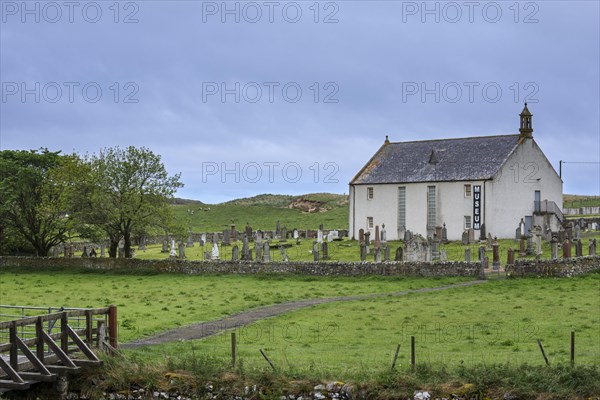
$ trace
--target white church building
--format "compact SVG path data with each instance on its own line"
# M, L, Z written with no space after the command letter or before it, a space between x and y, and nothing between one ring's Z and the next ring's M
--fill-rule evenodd
M374 230L375 226L385 224L388 240L403 239L406 229L430 238L441 226L446 226L448 240L460 240L464 231L472 229L477 240L482 232L500 238L515 238L517 229L523 219L525 234L529 228L538 225L547 234L561 230L562 217L562 180L533 138L532 116L526 105L520 115L519 134L402 142L390 142L387 137L383 145L349 183L349 237L358 238L359 230Z

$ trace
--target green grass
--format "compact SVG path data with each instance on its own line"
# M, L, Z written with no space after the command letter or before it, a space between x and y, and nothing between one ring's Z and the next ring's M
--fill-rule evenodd
M273 195L262 195L251 198L239 199L224 203L213 205L186 204L173 206L176 218L192 231L197 232L209 232L222 231L231 227L231 220L235 222L238 231L242 231L248 222L254 230L275 230L277 221L280 221L280 227L287 227L288 232L295 228L303 230L310 229L317 229L321 223L327 229L348 229L348 205L347 196L321 193L299 196ZM308 212L308 208L288 208L292 205L302 206L301 200L306 200L319 208L313 212Z
M575 208L591 206L600 206L600 196L589 196L575 195L563 194L563 208Z
M102 307L111 304L118 305L120 341L124 342L176 327L214 319L252 308L302 299L389 292L435 286L468 280L464 278L418 279L395 277L364 277L360 278L266 275L239 276L235 275L195 275L163 274L143 275L144 271L137 275L127 275L119 272L105 273L86 270L68 270L54 269L49 266L48 271L42 272L11 268L0 271L0 285L2 289L1 304L28 306Z
M278 368L290 373L317 370L324 376L333 379L356 378L366 371L391 365L396 344L402 345L398 362L402 368L410 364L410 337L415 335L417 361L425 365L454 367L493 364L528 364L539 367L545 363L535 340L541 339L552 365L565 365L569 363L569 340L571 331L576 331L576 364L597 366L600 362L600 273L585 276L569 279L525 279L492 281L482 285L428 293L416 293L405 296L326 304L265 320L237 330L239 359L249 368L261 368L267 365L258 350L262 348ZM193 352L213 356L226 362L230 356L230 334L223 334L205 340L170 344L130 351L141 359L174 358Z

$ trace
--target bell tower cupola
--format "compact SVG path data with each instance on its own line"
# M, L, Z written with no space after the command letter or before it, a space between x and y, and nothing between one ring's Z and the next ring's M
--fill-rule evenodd
M519 130L521 138L532 138L533 129L532 124L532 115L528 108L526 102L522 111L520 114L520 126Z

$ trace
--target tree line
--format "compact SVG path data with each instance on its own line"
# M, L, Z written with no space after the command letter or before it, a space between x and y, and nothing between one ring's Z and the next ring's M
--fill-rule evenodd
M110 257L117 257L119 242L123 241L125 257L132 257L132 240L143 235L162 233L176 233L181 236L182 227L175 221L170 202L178 188L183 187L179 174L169 175L159 156L146 148L130 146L126 148L115 147L103 149L93 155L63 154L46 149L34 150L0 150L0 254L34 254L38 256L48 256L51 248L71 240L108 241L108 252Z

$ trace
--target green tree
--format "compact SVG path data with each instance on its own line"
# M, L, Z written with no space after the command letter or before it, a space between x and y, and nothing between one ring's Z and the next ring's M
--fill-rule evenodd
M68 214L66 204L66 196L73 184L66 173L61 172L71 161L70 156L61 156L59 152L51 152L44 148L38 151L6 150L0 152L0 214L2 218L2 225L0 229L0 236L3 243L13 243L21 239L29 243L37 256L47 256L50 249L54 246L64 242L67 238L71 227L72 220ZM17 234L22 238L7 237Z
M165 215L169 215L168 210L170 200L178 188L183 186L179 179L181 174L169 176L159 156L146 148L130 146L124 149L118 147L104 149L89 159L92 185L88 190L90 215L96 219L95 223L103 227L109 236L111 243L108 254L115 258L118 241L123 238L125 257L131 257L132 238L135 233L146 231L149 227L165 225Z

